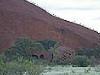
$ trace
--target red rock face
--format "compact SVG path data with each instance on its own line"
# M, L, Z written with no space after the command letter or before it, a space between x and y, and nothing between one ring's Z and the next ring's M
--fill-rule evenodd
M23 0L0 0L0 51L4 50L5 49L10 47L18 37L29 37L35 40L51 39L59 41L65 46L70 48L77 49L75 48L90 47L95 47L96 45L100 45L99 41L99 37L100 38L98 33L74 23L68 21L64 21L64 20L53 16L48 13L44 10L39 7L29 3Z

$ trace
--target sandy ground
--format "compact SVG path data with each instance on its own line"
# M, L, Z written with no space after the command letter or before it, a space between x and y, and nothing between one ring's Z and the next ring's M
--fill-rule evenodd
M40 75L100 75L100 68L98 67L78 67L64 66L59 66L51 67L50 66L46 67L46 68L42 74Z

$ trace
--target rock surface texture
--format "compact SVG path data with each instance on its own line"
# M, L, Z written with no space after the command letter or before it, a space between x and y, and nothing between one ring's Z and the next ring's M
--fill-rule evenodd
M68 21L66 21L57 17L53 16L44 10L39 7L24 0L0 0L0 51L4 50L4 49L8 48L13 44L16 39L16 38L23 37L29 37L35 40L39 40L50 39L56 40L60 42L61 42L61 44L69 48L73 48L73 49L85 47L91 48L89 47L94 47L100 44L99 38L100 38L98 33L94 31L82 26L78 24L73 23Z

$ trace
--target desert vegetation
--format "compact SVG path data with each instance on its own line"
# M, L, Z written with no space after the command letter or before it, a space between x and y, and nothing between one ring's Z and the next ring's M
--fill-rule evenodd
M99 75L98 73L100 72L98 67L94 67L99 64L100 51L100 47L89 49L85 48L77 50L78 51L73 54L73 50L69 48L66 49L66 47L60 47L60 43L58 41L52 40L34 40L27 38L18 38L12 46L6 50L1 54L0 55L0 75L42 75L40 74L46 75L50 75L51 73L52 72L56 73L57 66L59 65L58 69L59 68L64 69L64 72L60 74L61 75L74 75L76 72L76 75L83 75L87 73L89 75L92 75L92 73L90 74L90 72L96 73ZM53 53L53 56L52 61L48 61L43 59L34 59L32 56L32 52L33 50L44 51L49 51ZM82 69L78 71L77 70L77 69ZM49 72L50 70L51 72ZM58 73L57 75L59 75ZM69 65L71 66L68 66ZM85 68L82 68L83 67Z
M9 62L4 59L5 56L0 56L0 75L38 75L44 70L44 66L40 64L36 64L31 61L32 60L24 59L23 57L19 58L16 60L17 59L10 61Z

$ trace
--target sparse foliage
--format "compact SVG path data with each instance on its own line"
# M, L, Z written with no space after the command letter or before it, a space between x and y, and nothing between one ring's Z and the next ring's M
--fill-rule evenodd
M73 66L84 67L88 67L86 66L90 65L90 61L89 61L88 57L84 56L75 56L72 63Z

